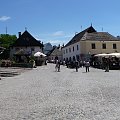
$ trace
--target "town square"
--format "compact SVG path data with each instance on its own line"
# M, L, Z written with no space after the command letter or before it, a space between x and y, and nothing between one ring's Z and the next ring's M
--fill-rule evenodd
M23 69L23 72L17 68L16 69L20 74L13 77L3 77L0 81L0 120L119 120L120 118L120 86L119 88L120 82L120 77L119 70L110 70L109 72L105 72L101 69L90 68L90 72L86 73L84 68L79 68L78 72L75 71L75 69L70 69L65 66L61 66L61 71L56 73L55 68L55 64L48 63L47 66L40 66L36 68L30 69ZM12 68L7 68L10 69L12 72Z
M98 0L100 1L92 0L93 1L87 0L1 0L0 13L0 120L120 120L120 17L119 13L120 9L120 0Z

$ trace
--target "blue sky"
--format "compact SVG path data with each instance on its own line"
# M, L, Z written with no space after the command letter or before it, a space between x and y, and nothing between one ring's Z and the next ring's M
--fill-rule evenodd
M115 36L120 35L120 0L1 0L0 11L0 34L2 34L6 32L6 25L8 34L14 34L18 36L18 32L20 31L23 33L26 27L29 32L36 38L44 42L45 43L50 42L54 45L55 44L66 44L75 34L75 32L80 32L80 31L85 29L91 25L92 22L93 27L98 31L102 31L102 27L104 32L108 32L113 35Z

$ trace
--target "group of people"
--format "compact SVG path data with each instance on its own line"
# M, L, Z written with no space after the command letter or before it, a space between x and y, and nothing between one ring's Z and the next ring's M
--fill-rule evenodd
M83 66L84 67L86 68L86 72L89 72L90 71L89 67L90 69L90 62L89 61L85 61L83 65L82 66L78 64L80 63L77 61L75 61L75 66L76 72L78 72L78 68Z
M76 72L78 72L78 68L83 66L84 67L86 68L86 72L89 72L90 71L89 67L90 69L90 62L89 61L85 61L84 63L85 64L81 66L77 60L74 62L74 66L76 70ZM61 62L58 60L56 60L55 71L60 72L60 68ZM64 64L63 63L63 65L64 65Z

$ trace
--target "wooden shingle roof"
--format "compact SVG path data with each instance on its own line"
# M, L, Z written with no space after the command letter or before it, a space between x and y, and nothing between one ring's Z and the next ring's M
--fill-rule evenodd
M34 46L38 46L43 47L43 44L39 43L41 42L37 40L26 30L16 41L13 45L15 47L22 46L23 47Z
M92 33L88 33L84 34L84 36L80 39L83 40L88 40L101 41L114 41L118 40L118 39L107 32L96 32Z
M120 41L120 39L119 39L116 37L115 37L107 32L97 32L91 25L90 27L79 33L74 36L65 46L66 47L80 41L90 40L95 41Z

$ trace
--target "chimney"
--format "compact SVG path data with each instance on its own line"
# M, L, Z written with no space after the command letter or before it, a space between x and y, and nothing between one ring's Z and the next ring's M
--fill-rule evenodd
M21 36L21 32L18 32L19 39Z

